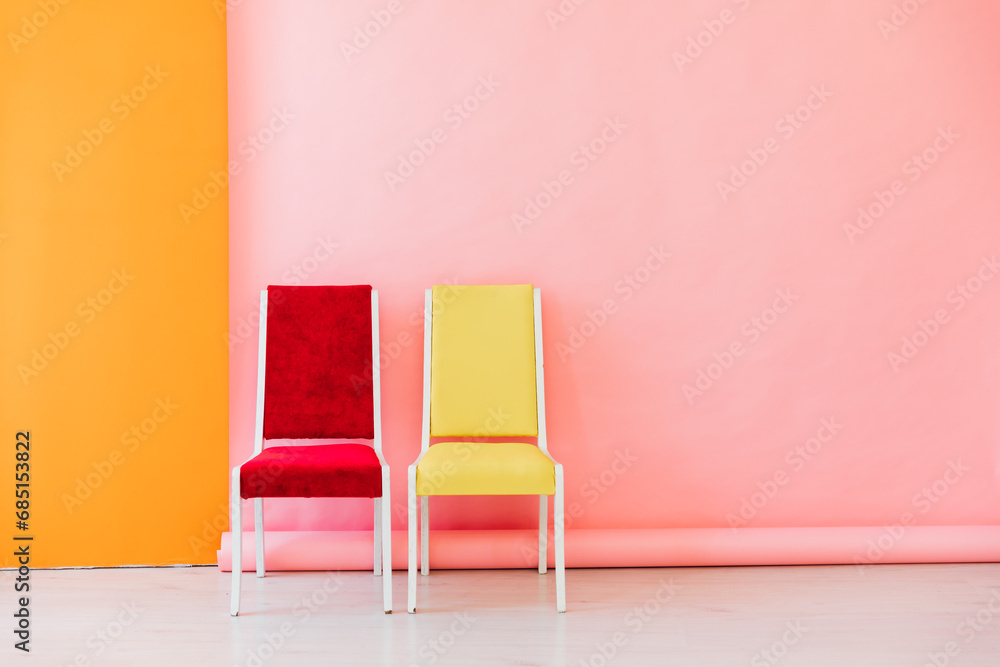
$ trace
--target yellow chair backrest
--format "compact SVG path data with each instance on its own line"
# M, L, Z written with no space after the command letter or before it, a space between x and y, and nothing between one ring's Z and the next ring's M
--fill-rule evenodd
M534 332L534 301L532 285L504 285L500 286L434 286L432 294L430 421L431 437L538 436L535 373Z

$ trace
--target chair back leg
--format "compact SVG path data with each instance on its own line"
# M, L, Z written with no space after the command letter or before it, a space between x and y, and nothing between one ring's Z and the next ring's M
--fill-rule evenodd
M262 579L265 575L265 555L263 516L263 498L254 498L254 516L255 538L255 550L256 576Z
M423 496L418 498L420 502L421 514L419 525L420 530L421 554L420 562L421 566L421 574L425 576L429 574L429 504L430 496Z
M538 572L544 575L547 571L547 527L548 505L548 495L539 495L539 526L538 555Z
M382 573L381 565L382 559L382 553L381 512L382 498L376 497L374 500L374 540L373 538L374 550L373 558L374 564L374 575L379 577Z

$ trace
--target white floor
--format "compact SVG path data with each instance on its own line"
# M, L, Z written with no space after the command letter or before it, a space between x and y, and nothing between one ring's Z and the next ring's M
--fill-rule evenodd
M438 571L419 579L418 613L405 614L405 571L394 575L394 614L381 613L381 582L369 573L275 573L262 580L245 573L241 616L229 617L229 576L212 567L34 571L32 575L32 654L26 662L12 647L14 597L11 572L0 572L0 637L0 665L206 665L255 667L289 665L591 665L765 666L888 665L914 667L1000 666L1000 564L879 565L860 572L853 566L567 570L567 614L555 613L553 572L543 576L531 571Z

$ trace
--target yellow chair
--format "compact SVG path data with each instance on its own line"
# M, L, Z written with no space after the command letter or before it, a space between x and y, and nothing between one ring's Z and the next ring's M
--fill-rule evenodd
M408 613L416 611L417 520L418 498L420 513L420 563L423 576L429 573L429 497L433 495L539 495L539 573L546 573L548 496L554 495L554 523L557 612L565 612L565 581L563 515L563 468L548 453L546 440L540 290L528 285L502 286L437 286L425 292L424 380L421 454L408 469ZM537 444L492 441L498 437L537 437ZM430 445L431 438L456 438Z

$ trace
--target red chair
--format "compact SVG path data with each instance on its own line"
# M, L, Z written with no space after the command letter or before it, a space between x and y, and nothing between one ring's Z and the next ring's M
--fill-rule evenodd
M377 291L368 286L332 286L300 287L271 286L261 292L256 421L253 458L232 470L232 583L231 616L239 612L242 553L242 499L254 498L257 577L264 577L263 497L365 497L374 499L374 575L383 575L383 601L385 613L391 613L391 529L389 468L383 457L381 440L378 311ZM369 439L374 446L358 442L264 447L266 439Z

